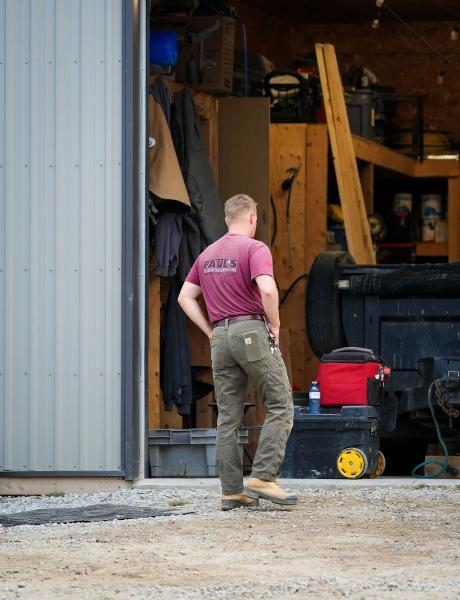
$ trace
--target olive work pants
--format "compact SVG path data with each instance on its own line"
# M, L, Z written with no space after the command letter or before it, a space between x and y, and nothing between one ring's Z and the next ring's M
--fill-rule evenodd
M248 381L252 381L264 404L266 414L252 468L252 476L269 481L276 480L285 452L286 443L293 424L293 405L291 389L284 362L278 346L272 354L265 323L257 320L249 320L215 327L211 341L211 353L214 383L218 408L217 439L217 460L223 495L239 493L243 491L243 469L238 444L238 431L243 419L243 411Z

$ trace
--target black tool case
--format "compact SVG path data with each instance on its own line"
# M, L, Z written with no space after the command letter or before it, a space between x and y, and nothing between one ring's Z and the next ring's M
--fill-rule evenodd
M322 478L349 478L354 479L375 473L378 465L380 434L379 408L374 406L345 406L316 415L308 414L306 406L294 406L294 424L287 444L285 456L280 472L280 477L297 479ZM351 470L347 475L347 462L341 474L338 468L338 460L347 460L347 453L362 462L359 472Z

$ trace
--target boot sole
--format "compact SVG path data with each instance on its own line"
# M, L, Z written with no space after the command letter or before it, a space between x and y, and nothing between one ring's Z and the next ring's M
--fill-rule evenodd
M257 507L259 504L258 498L255 498L256 502L248 504L249 503L244 503L234 500L225 500L221 501L221 509L222 511L226 511L235 509L240 508L248 508Z
M293 505L297 504L298 499L296 497L283 499L267 494L263 492L257 491L250 488L244 488L244 493L249 497L256 499L261 498L272 502L273 503L281 505Z

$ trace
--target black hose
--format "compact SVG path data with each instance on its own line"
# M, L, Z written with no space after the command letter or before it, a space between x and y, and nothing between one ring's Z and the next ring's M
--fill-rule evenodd
M298 282L304 278L308 278L308 273L305 273L296 278L291 284L284 294L280 301L279 306L281 307L284 303L289 295L292 291Z

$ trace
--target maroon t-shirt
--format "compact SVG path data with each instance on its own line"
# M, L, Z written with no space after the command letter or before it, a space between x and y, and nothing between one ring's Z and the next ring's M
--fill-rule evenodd
M213 322L234 316L252 314L264 314L259 288L254 280L258 275L269 275L273 277L273 264L270 250L264 243L243 235L227 233L201 253L195 262L187 277L186 281L201 287L210 320Z

